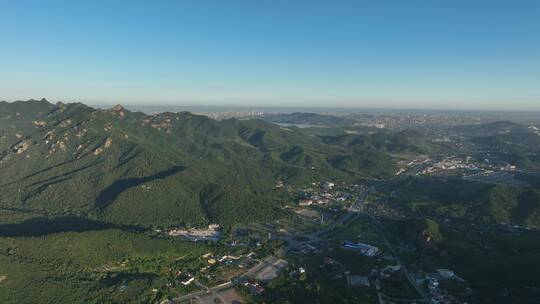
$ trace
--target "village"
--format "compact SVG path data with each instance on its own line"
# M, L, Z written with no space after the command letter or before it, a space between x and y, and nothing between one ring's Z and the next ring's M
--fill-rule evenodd
M229 233L224 233L219 225L211 224L206 228L173 228L155 231L165 237L182 239L197 242L224 244L232 253L218 253L209 252L199 257L196 263L200 268L189 271L178 270L174 280L160 288L173 289L176 296L169 297L161 303L243 303L266 296L277 282L305 280L328 280L332 285L363 296L379 303L459 303L439 282L454 281L467 284L451 270L441 268L433 271L409 270L398 255L406 251L415 250L414 246L394 245L386 238L380 223L372 214L375 209L369 201L370 185L351 185L322 182L312 184L296 192L294 201L284 204L283 208L296 216L269 223L255 223L247 225L239 225ZM277 188L285 187L282 182L278 182ZM159 293L159 287L152 290Z
M439 159L425 155L416 156L415 158L399 162L399 168L395 174L397 176L404 176L408 175L417 176L435 176L456 175L465 180L474 181L492 184L500 184L514 186L528 186L526 182L516 178L516 174L522 171L516 165L503 160L491 159L488 152L483 159L475 159L469 155L464 157L453 155L444 157Z

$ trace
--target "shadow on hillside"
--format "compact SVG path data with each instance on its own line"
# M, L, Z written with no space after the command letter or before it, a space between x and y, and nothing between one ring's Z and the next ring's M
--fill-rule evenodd
M152 283L152 281L156 279L159 275L152 273L134 273L116 272L114 273L110 273L106 276L99 279L99 283L100 283L102 287L106 288L116 286L121 291L126 291L132 281L136 284L138 284L135 282L139 281L139 285L141 280L146 281L141 283L148 285Z
M71 216L66 217L48 218L38 218L30 219L20 223L14 224L4 224L0 225L0 236L5 237L23 237L40 236L62 232L76 232L93 231L109 229L118 229L142 232L144 229L138 226L118 225L96 221L90 219Z
M123 192L128 189L150 181L167 178L168 177L186 169L186 167L182 166L173 166L173 167L150 176L118 180L102 191L98 196L96 200L96 207L103 209L105 208L113 201Z

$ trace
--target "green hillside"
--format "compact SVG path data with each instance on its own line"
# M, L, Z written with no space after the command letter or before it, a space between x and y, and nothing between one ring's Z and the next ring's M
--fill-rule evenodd
M216 222L227 226L239 222L269 220L281 214L281 202L274 191L276 179L298 184L326 179L347 180L369 177L384 177L394 174L394 154L406 151L410 153L416 149L409 136L403 140L399 134L348 135L346 140L356 144L345 144L340 136L322 136L294 127L284 127L260 120L229 120L219 121L185 112L148 115L127 110L120 105L108 110L95 109L81 104L51 104L45 100L24 102L0 103L0 186L2 193L0 200L0 221L5 222L16 222L22 219L38 217L73 216L117 224L149 227L177 225L198 226Z
M413 211L459 218L465 218L499 223L509 222L540 227L540 191L533 187L517 187L487 184L454 179L413 178L402 181L392 189L397 189L393 196Z

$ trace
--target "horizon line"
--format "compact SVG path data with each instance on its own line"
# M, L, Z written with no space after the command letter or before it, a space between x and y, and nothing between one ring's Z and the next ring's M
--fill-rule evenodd
M179 104L163 103L151 104L143 103L139 104L135 103L109 102L76 101L52 100L42 97L43 98L17 99L9 101L1 98L0 102L14 103L15 102L40 101L44 100L52 104L59 103L81 103L90 106L101 108L108 107L112 107L119 104L129 110L130 107L183 107L187 108L191 107L210 108L226 108L228 107L237 108L286 109L302 109L333 110L383 110L406 111L430 111L453 112L482 112L489 113L512 112L516 113L529 112L536 112L540 114L540 109L492 109L466 108L444 108L422 107L391 107L356 106L317 106L295 105L259 105L229 104L218 105L216 104Z

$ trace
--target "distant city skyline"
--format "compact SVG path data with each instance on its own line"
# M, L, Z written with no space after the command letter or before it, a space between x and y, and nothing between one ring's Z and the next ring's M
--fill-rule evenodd
M540 1L303 1L161 1L149 2L119 1L26 1L22 3L0 0L0 100L8 101L46 98L51 101L82 102L92 105L136 105L347 108L430 109L451 110L540 110Z

